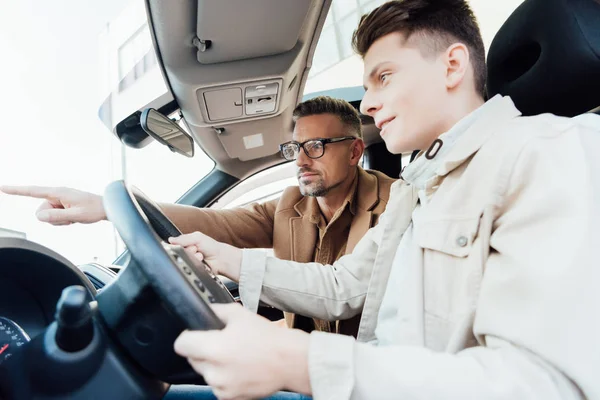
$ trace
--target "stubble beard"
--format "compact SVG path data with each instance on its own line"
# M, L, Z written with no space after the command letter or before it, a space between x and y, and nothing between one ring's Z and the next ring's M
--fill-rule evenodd
M326 195L333 189L341 185L344 182L342 181L328 187L326 187L322 177L320 177L318 181L308 184L302 184L299 180L299 185L300 191L303 196L316 197L322 197Z

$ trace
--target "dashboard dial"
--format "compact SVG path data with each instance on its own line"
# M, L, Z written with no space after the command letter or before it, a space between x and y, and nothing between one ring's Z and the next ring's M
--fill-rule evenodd
M0 317L0 364L4 361L11 357L16 350L30 341L29 337L18 324L8 318Z

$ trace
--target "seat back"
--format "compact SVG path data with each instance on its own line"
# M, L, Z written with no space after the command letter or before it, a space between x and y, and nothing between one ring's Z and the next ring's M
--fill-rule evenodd
M402 154L393 154L388 151L384 142L378 142L371 145L364 149L363 168L373 170L379 171L393 178L398 178L402 169Z
M497 33L490 47L487 60L488 75L487 84L488 97L498 94L509 95L524 115L534 115L548 112L558 115L570 117L596 109L600 104L600 0L525 0L511 15Z

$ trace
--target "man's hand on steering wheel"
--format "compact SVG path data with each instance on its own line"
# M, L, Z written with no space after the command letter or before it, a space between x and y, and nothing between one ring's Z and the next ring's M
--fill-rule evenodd
M282 328L236 304L217 304L212 306L216 314L227 325L221 330L199 331L184 331L175 342L174 347L178 354L187 358L192 367L205 378L206 382L211 386L216 396L221 399L245 399L262 398L282 389L309 394L311 389L308 368L309 335L302 331Z
M204 260L210 267L215 275L223 275L239 283L242 254L242 250L230 245L219 242L208 236L200 232L194 232L189 234L183 234L177 237L172 237L168 239L171 244L182 246L190 256L194 257L200 261Z

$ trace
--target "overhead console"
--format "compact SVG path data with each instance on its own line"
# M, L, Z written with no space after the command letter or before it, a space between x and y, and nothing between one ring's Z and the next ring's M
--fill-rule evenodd
M199 89L197 93L200 104L204 104L207 120L213 122L224 122L249 117L273 114L277 112L282 83L282 79L277 79L258 83L254 82L246 84L241 84Z
M198 0L196 35L193 42L197 49L197 61L204 65L222 64L224 69L229 67L227 63L283 54L289 52L299 45L302 31L309 13L315 6L311 0L229 0L225 2L210 0ZM275 74L271 79L260 81L253 80L245 82L198 88L196 95L207 123L224 123L277 114L282 100L283 75Z

